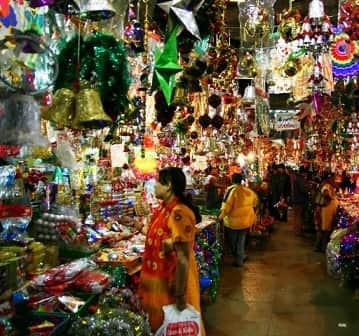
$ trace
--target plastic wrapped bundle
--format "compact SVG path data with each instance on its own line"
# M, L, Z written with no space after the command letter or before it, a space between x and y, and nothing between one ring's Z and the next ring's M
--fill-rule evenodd
M13 145L41 146L45 146L49 144L47 138L41 135L40 114L40 109L38 104L32 96L19 94L13 94L4 101L4 113L0 119L0 144Z
M342 239L345 234L347 234L348 229L338 229L333 232L331 236L331 239L327 246L326 252L327 270L328 275L335 279L340 279L342 276L342 270L340 260L340 246Z

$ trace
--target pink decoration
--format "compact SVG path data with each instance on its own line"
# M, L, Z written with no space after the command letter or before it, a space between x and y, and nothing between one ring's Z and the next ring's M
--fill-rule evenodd
M55 2L55 0L30 0L30 7L35 8L46 6L50 6L54 4Z
M323 95L319 92L314 92L313 97L313 106L315 111L317 115L320 115L321 113L323 101Z

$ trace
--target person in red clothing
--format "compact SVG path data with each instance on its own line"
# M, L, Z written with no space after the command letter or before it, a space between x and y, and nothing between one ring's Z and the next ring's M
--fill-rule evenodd
M163 306L174 303L179 311L185 309L187 304L191 305L200 313L200 299L199 276L193 248L196 230L196 220L192 205L184 194L186 185L186 178L181 169L176 167L166 167L159 172L158 180L155 186L155 196L162 201L161 205L153 215L147 231L141 271L139 293L143 308L148 314L152 331L155 332L162 325L164 318ZM205 336L205 331L202 322L201 335Z

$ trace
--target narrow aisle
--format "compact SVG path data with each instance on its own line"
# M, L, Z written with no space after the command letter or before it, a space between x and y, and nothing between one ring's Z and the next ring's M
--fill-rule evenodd
M325 255L313 252L313 241L309 238L296 237L292 231L291 222L275 224L275 230L270 236L268 241L260 247L250 248L249 259L241 269L233 268L229 259L225 258L223 263L221 284L216 303L203 303L203 313L207 331L207 336L313 336L352 336L359 335L359 302L353 300L353 292L345 288L340 288L338 280L332 279L326 274Z

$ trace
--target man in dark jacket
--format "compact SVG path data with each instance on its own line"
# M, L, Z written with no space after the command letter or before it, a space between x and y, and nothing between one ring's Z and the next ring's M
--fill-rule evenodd
M287 220L287 207L291 193L291 187L289 175L286 173L284 164L279 164L277 167L277 173L274 174L271 179L271 183L270 188L272 200L274 208L274 216L276 220L280 220L286 222Z
M295 173L293 184L292 200L293 208L294 223L293 223L295 235L301 235L303 230L304 222L305 206L308 201L308 187L307 182L305 178L305 171L304 167L300 167L298 172Z

